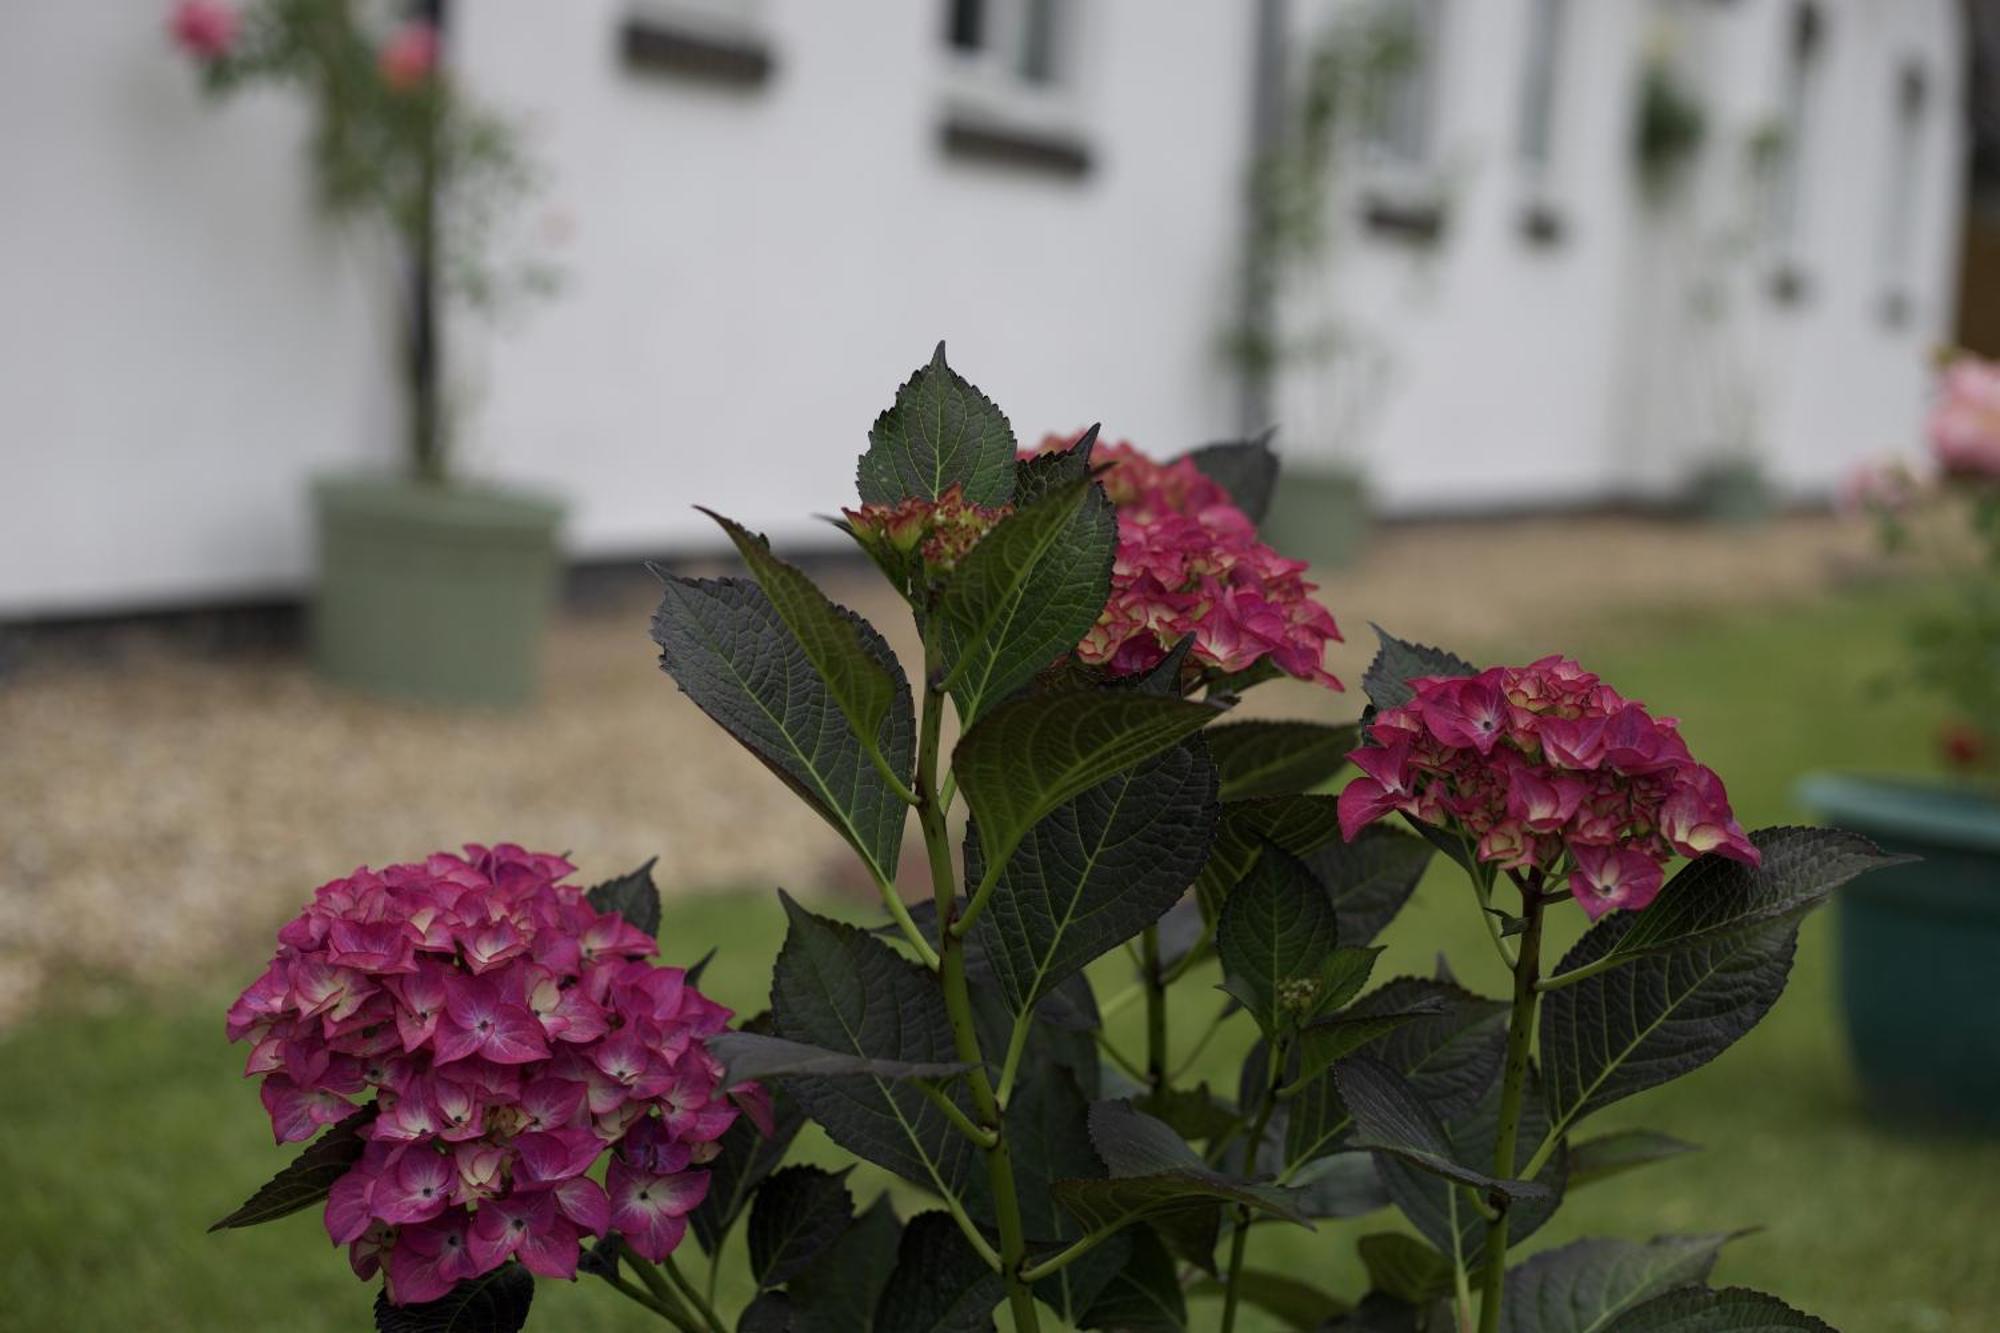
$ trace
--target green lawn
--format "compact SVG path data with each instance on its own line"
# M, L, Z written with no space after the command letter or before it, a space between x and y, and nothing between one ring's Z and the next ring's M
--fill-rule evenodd
M315 1212L253 1230L210 1236L201 1231L290 1156L272 1145L252 1086L238 1080L241 1056L221 1039L222 977L213 993L183 1008L147 1001L72 1019L53 1015L0 1041L0 1170L10 1200L0 1216L0 1330L326 1330L367 1328L366 1294L325 1240ZM1705 1145L1705 1153L1581 1192L1532 1246L1591 1232L1627 1235L1764 1228L1730 1246L1718 1279L1772 1289L1850 1333L1922 1333L2000 1329L2000 1231L1989 1218L2000 1197L2000 1145L1947 1140L1871 1120L1860 1106L1843 1051L1832 994L1830 918L1808 924L1790 990L1767 1023L1709 1068L1676 1085L1620 1104L1593 1122L1598 1129L1643 1123ZM1797 819L1787 795L1797 773L1812 766L1921 767L1928 756L1929 717L1915 700L1863 706L1866 682L1895 662L1901 613L1886 593L1830 605L1715 621L1687 617L1575 646L1622 689L1680 717L1696 753L1724 774L1746 825ZM722 941L707 984L725 1002L758 1009L781 918L774 900L733 896L670 905L667 956L687 962ZM1393 930L1382 975L1429 970L1441 950L1468 983L1497 993L1500 981L1460 883L1435 872ZM1353 1294L1360 1286L1352 1239L1387 1223L1378 1218L1303 1231L1259 1229L1251 1258ZM598 1285L541 1284L535 1326L559 1331L654 1328ZM1213 1002L1202 992L1189 993L1178 1026L1190 1031ZM1100 995L1124 986L1120 963L1100 967ZM259 960L245 957L227 980L249 979ZM1216 1059L1206 1074L1233 1083L1227 1059ZM1116 1035L1133 1044L1129 1012Z

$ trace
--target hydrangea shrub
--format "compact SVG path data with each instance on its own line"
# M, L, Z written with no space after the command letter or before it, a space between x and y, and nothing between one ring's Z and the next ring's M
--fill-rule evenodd
M1596 1111L1707 1064L1756 1024L1783 991L1801 918L1843 882L1888 860L1866 840L1837 830L1740 828L1722 783L1663 718L1561 655L1490 669L1382 634L1359 724L1232 718L1244 692L1280 675L1339 690L1323 659L1339 630L1301 569L1256 538L1278 465L1263 441L1211 446L1165 463L1087 432L1023 452L999 409L947 365L941 347L874 424L842 526L908 603L923 651L908 673L880 634L737 523L718 517L749 576L663 579L651 635L679 688L844 837L881 893L879 920L839 921L780 894L788 934L773 967L769 1010L735 1027L689 973L654 962L660 907L647 870L584 892L562 858L483 846L330 882L280 935L278 956L229 1013L280 1140L314 1142L221 1226L245 1225L314 1206L363 1279L379 1274L382 1329L518 1330L528 1321L535 1278L598 1279L688 1333L992 1329L1002 1309L1014 1329L1233 1330L1251 1306L1276 1327L1372 1333L1769 1333L1830 1327L1772 1297L1706 1282L1728 1233L1589 1240L1517 1256L1571 1192L1691 1150L1657 1131L1594 1131ZM1511 981L1507 995L1480 996L1449 973L1378 978L1376 943L1441 854ZM1366 1291L1248 1264L1251 1231L1381 1216L1354 1241ZM717 1309L715 1276L741 1230L755 1291L741 1309ZM783 1161L807 1121L873 1175ZM1562 957L1544 956L1545 920L1574 902L1590 924ZM1176 986L1217 995L1206 1025L1176 1031L1166 999ZM1144 1049L1121 1050L1102 1020L1128 1006L1144 1014ZM1232 1087L1190 1080L1196 1057L1222 1050L1241 1066Z

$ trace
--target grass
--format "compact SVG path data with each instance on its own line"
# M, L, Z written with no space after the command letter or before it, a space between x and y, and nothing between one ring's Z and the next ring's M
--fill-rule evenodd
M241 1055L221 1041L221 989L174 1005L136 999L72 1017L49 1016L0 1040L0 1171L11 1196L0 1218L0 1330L331 1330L367 1327L366 1297L309 1213L251 1230L208 1236L202 1230L290 1156L272 1145L253 1091L238 1080ZM1708 1069L1595 1116L1593 1129L1645 1124L1705 1145L1704 1153L1579 1192L1529 1249L1582 1235L1763 1229L1730 1245L1717 1280L1766 1287L1852 1333L1967 1333L2000 1327L2000 1233L1988 1221L2000 1194L2000 1145L1950 1139L1872 1119L1861 1104L1842 1048L1831 973L1832 918L1809 922L1788 994L1765 1023ZM1696 753L1724 774L1746 825L1797 820L1788 795L1798 772L1815 767L1921 768L1928 754L1929 717L1914 700L1864 703L1866 682L1894 663L1902 614L1887 593L1775 613L1657 623L1576 646L1623 689L1680 716ZM669 957L684 962L723 942L705 984L723 1000L747 1011L760 1007L781 920L774 905L737 896L676 901L668 910ZM1429 969L1442 951L1467 983L1497 994L1501 980L1459 882L1434 872L1395 927L1380 976ZM1259 1228L1250 1261L1358 1293L1352 1240L1391 1223L1386 1216L1302 1230ZM534 1327L579 1331L658 1328L597 1283L540 1283ZM1183 997L1175 1028L1191 1033L1214 1004L1199 988ZM1215 1053L1197 1075L1233 1084L1227 1052ZM1116 958L1099 966L1100 995L1126 984ZM725 1310L740 1305L742 1276L733 1264L725 1277ZM1113 1027L1127 1050L1139 1044L1129 1011ZM1211 1305L1195 1310L1197 1327L1213 1324Z

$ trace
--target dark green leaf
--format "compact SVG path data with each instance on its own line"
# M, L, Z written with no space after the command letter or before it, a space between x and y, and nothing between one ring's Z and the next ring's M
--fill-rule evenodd
M1117 542L1117 518L1101 487L1086 479L1069 485L1000 521L962 560L944 588L936 617L943 651L944 683L967 726L1077 645L1096 622L1106 603Z
M367 1142L358 1132L374 1118L378 1107L371 1101L332 1126L233 1212L208 1227L209 1232L255 1225L295 1213L325 1200L332 1186L360 1159Z
M1091 1143L1088 1122L1089 1104L1071 1068L1046 1065L1019 1082L1005 1109L1006 1129L1012 1148L1023 1228L1036 1259L1045 1258L1081 1238L1085 1228L1059 1204L1055 1191L1056 1180L1101 1178L1106 1172ZM1072 1325L1125 1264L1132 1250L1129 1236L1121 1232L1035 1285L1036 1295Z
M1184 1139L1192 1143L1220 1138L1237 1127L1241 1118L1236 1110L1217 1098L1205 1082L1194 1088L1168 1086L1146 1092L1134 1102L1136 1109L1167 1124Z
M1836 1333L1831 1325L1790 1307L1776 1297L1743 1288L1708 1289L1690 1286L1660 1295L1622 1315L1609 1326L1604 1333Z
M712 511L703 509L729 536L765 594L794 636L863 746L876 747L892 710L910 708L909 686L898 665L871 652L866 636L875 633L860 618L829 600L804 572L774 557L765 538ZM907 786L914 758L908 749L882 756Z
M1133 1242L1130 1256L1076 1326L1086 1330L1115 1330L1119 1333L1179 1333L1186 1328L1187 1316L1175 1260L1157 1233L1145 1225L1128 1229Z
M1083 792L1035 824L1003 870L974 934L1013 1013L1023 1013L1088 963L1137 934L1179 900L1207 858L1218 817L1215 772L1198 740L1172 748ZM966 878L977 885L987 869L977 828L966 839Z
M1363 676L1363 691L1376 711L1385 711L1406 704L1415 694L1408 682L1423 677L1476 676L1478 669L1463 659L1437 648L1402 641L1382 630L1380 626L1373 626L1380 641L1380 649Z
M866 1058L929 1064L954 1063L957 1052L939 988L930 973L858 928L817 916L781 894L790 922L774 971L772 1001L774 1030L779 1037ZM940 1194L979 1188L972 1146L915 1086L876 1075L852 1077L785 1076L785 1087L839 1146ZM953 1092L969 1115L971 1106L962 1089Z
M1518 1201L1548 1196L1552 1191L1544 1184L1497 1176L1461 1160L1437 1115L1421 1101L1411 1086L1391 1069L1374 1060L1358 1057L1339 1063L1334 1070L1338 1089L1355 1122L1354 1146L1385 1153L1415 1167L1487 1194Z
M1279 460L1269 444L1272 432L1268 431L1252 440L1212 443L1190 451L1186 456L1202 474L1225 489L1234 503L1255 523L1261 523L1268 510L1279 475Z
M849 1333L868 1328L897 1262L902 1230L887 1196L880 1196L848 1229L845 1234L788 1285L791 1310L787 1333Z
M722 1033L706 1040L707 1049L724 1064L723 1085L728 1086L782 1075L845 1076L873 1075L883 1079L946 1078L965 1072L969 1066L959 1061L915 1061L863 1056L851 1050L842 1051L766 1035L741 1031Z
M1256 798L1223 804L1221 823L1210 858L1197 881L1197 895L1203 912L1212 919L1218 916L1226 896L1254 865L1260 848L1269 841L1299 859L1339 836L1337 797L1322 795L1294 795Z
M633 871L588 889L586 897L592 908L600 913L615 912L628 924L657 938L662 917L660 898L651 873L658 858L652 858Z
M1500 1322L1503 1333L1600 1333L1622 1314L1666 1291L1703 1282L1712 1269L1727 1235L1660 1237L1645 1243L1613 1239L1580 1240L1533 1256L1508 1272Z
M883 1290L870 1328L877 1333L977 1333L994 1328L992 1312L1005 1297L1005 1285L972 1248L948 1213L935 1211L914 1216L903 1230L894 1270Z
M1110 688L1123 688L1145 693L1180 696L1183 669L1196 641L1196 636L1191 633L1185 635L1167 650L1163 658L1150 669L1140 674L1112 679Z
M979 832L987 864L1006 861L1029 830L1050 812L1119 772L1135 766L1186 739L1214 717L1216 708L1175 698L1129 693L1082 692L1012 700L991 710L960 739L953 752L953 767Z
M1454 1278L1452 1262L1426 1243L1402 1233L1374 1233L1357 1241L1357 1251L1368 1273L1371 1287L1415 1306L1452 1292Z
M1617 1175L1640 1166L1696 1151L1697 1146L1656 1131L1633 1129L1614 1132L1569 1144L1568 1187L1572 1189Z
M1066 484L1088 478L1091 474L1091 457L1100 429L1095 423L1068 448L1058 451L1039 452L1016 461L1013 503L1017 509L1027 508Z
M378 1293L373 1310L378 1333L517 1333L526 1323L534 1293L534 1278L520 1263L509 1261L485 1274L459 1283L448 1293L435 1301L397 1306L389 1303L386 1292Z
M749 580L684 580L656 570L664 582L663 598L651 624L662 666L695 703L777 774L854 846L880 879L894 882L908 805L890 789L865 752L801 644L762 589ZM913 753L914 720L906 689L900 692L875 738L881 753L892 758ZM894 657L879 635L856 617L852 622L867 652L887 671ZM906 760L899 776L908 779Z
M772 1100L773 1133L767 1138L747 1116L739 1116L721 1138L719 1155L708 1165L709 1183L703 1199L688 1219L702 1250L713 1255L719 1238L734 1224L760 1184L782 1160L806 1119L793 1097L775 1084L766 1088Z
M962 486L965 500L989 507L1012 500L1016 450L1013 432L1005 416L987 397L946 364L944 343L939 343L929 364L915 372L897 392L894 404L877 418L869 433L870 445L859 461L856 480L862 501L893 505L907 498L935 499L955 484Z
M1336 921L1329 896L1301 863L1276 846L1267 843L1250 874L1232 891L1222 909L1215 942L1230 994L1246 1007L1267 1038L1312 1016L1318 1002L1322 973L1337 944Z
M1359 1051L1405 1023L1442 1014L1446 1006L1433 999L1406 1010L1378 1013L1341 1012L1315 1019L1300 1030L1296 1044L1296 1066L1288 1072L1288 1091L1321 1075L1333 1063ZM1337 950L1336 956L1357 957L1372 965L1377 950ZM1365 970L1354 983L1358 987L1365 979Z
M1238 1273L1237 1284L1240 1301L1271 1314L1284 1329L1308 1331L1318 1329L1323 1323L1347 1312L1348 1306L1345 1302L1296 1277L1267 1270L1244 1268ZM1193 1294L1220 1299L1227 1290L1221 1280L1206 1277L1195 1284Z
M1342 1151L1314 1159L1295 1170L1288 1183L1299 1191L1302 1209L1314 1218L1347 1218L1363 1216L1390 1206L1391 1200L1375 1166L1373 1154L1365 1151Z
M1352 1313L1327 1325L1327 1333L1461 1333L1448 1302L1440 1300L1423 1305L1413 1305L1385 1292L1371 1292L1357 1305Z
M747 1233L752 1273L761 1288L779 1287L801 1272L844 1235L854 1218L853 1199L845 1184L846 1170L835 1175L816 1167L799 1165L776 1171L759 1189L752 1204Z
M1762 854L1762 865L1755 868L1712 853L1697 859L1668 882L1644 912L1636 914L1606 952L1608 958L1634 958L1705 946L1797 919L1826 900L1837 887L1870 870L1900 863L1910 858L1887 855L1866 838L1837 829L1782 827L1761 830L1749 835Z
M1335 839L1305 854L1302 860L1332 896L1342 943L1362 946L1372 941L1407 902L1431 861L1432 847L1423 840L1399 832L1392 827L1378 824L1363 829L1352 842Z
M1207 734L1212 754L1222 778L1221 796L1227 801L1305 793L1330 780L1346 764L1346 756L1359 742L1358 728L1351 724L1338 726L1302 721L1249 720L1215 726Z

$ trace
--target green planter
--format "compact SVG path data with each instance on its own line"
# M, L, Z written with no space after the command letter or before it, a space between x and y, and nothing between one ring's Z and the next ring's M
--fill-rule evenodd
M1922 856L1923 860L1870 873L1840 890L1837 901L1841 998L1856 1068L1873 1102L1886 1111L2000 1130L2000 919L2000 805L1983 793L1937 781L1814 774L1798 788L1801 802L1833 823L1871 837L1889 851Z
M1695 475L1689 484L1688 503L1694 515L1707 521L1744 526L1754 525L1768 520L1776 510L1776 499L1760 467L1754 462L1746 460L1724 460L1705 465Z
M1346 469L1315 472L1302 469L1280 473L1269 511L1260 527L1263 539L1282 555L1324 568L1345 567L1358 559L1367 542L1372 523L1365 483L1358 472Z
M313 620L314 664L327 679L368 693L441 704L507 707L522 704L535 693L543 635L559 572L556 538L563 508L546 496L493 489L426 484L403 479L342 477L319 480L313 491L319 542L320 578Z

